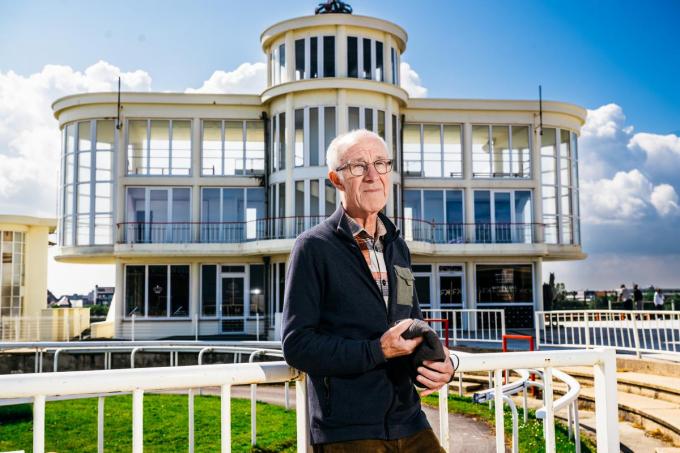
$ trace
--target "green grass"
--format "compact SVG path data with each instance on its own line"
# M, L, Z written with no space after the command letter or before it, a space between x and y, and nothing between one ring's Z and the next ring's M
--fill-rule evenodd
M258 444L251 450L250 441L250 400L232 399L232 452L294 452L296 442L296 428L295 412L277 406L257 403L258 433ZM46 452L92 452L97 450L97 399L83 399L48 402L46 406ZM144 398L144 452L186 452L188 447L188 405L187 396L147 394ZM130 452L132 445L132 416L131 397L127 395L107 397L105 401L105 452ZM32 451L32 410L30 405L0 407L0 451L19 450ZM195 396L195 452L214 452L220 450L220 398L213 396Z
M250 400L232 399L232 449L236 452L293 452L296 448L296 423L294 411L286 411L282 407L261 403L257 403L258 443L253 449L250 445ZM46 452L96 452L97 432L97 400L91 398L50 402L46 403ZM188 443L187 397L182 395L148 394L144 398L144 446L146 452L186 452ZM132 444L132 409L130 395L107 397L105 401L105 451L110 452L130 452ZM0 451L19 450L32 451L32 405L18 405L0 407ZM195 452L219 452L220 432L220 398L215 396L195 396ZM535 413L531 410L528 424L524 425L521 410L519 408L519 451L537 453L545 452L541 421L535 419ZM470 416L494 426L494 412L485 404L473 403L470 398L451 395L449 399L449 411ZM568 439L566 427L560 423L556 423L557 452L574 452L574 443ZM505 427L507 439L511 439L512 425L509 409L506 408ZM582 439L582 452L594 452L596 448L586 439ZM437 407L437 396L427 396L423 403Z
M527 424L523 423L522 407L518 407L518 428L519 452L545 453L545 445L543 435L543 422L535 418L535 411L530 409ZM493 409L489 409L488 403L474 403L471 398L454 395L449 395L448 404L449 412L468 415L488 423L491 427L495 427L495 413ZM574 442L568 439L567 427L559 422L555 423L556 453L572 453L575 447ZM505 405L504 427L506 434L506 441L512 442L512 419L510 409ZM587 438L581 437L581 452L586 453L594 453L596 449ZM423 403L438 408L438 396L431 395L423 399Z

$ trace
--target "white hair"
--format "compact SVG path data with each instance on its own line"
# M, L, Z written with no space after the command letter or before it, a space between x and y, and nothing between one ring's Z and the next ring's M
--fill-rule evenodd
M329 144L326 154L326 160L329 171L335 172L337 167L341 166L345 152L360 142L360 141L368 138L378 140L383 147L388 157L391 158L391 153L389 148L381 136L374 132L364 129L358 129L339 135Z

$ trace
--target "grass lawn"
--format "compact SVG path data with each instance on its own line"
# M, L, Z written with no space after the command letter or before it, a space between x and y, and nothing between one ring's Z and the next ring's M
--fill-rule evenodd
M251 450L250 441L250 400L232 399L232 452L292 452L296 450L296 425L295 412L277 406L257 403L258 433L258 445ZM46 452L93 452L97 450L97 399L80 399L73 400L46 402ZM188 448L188 401L187 396L148 394L144 398L144 447L146 452L186 452ZM105 452L130 452L132 447L132 407L130 395L107 397L105 401ZM28 452L32 451L32 405L0 407L0 451L24 450ZM214 452L220 450L220 398L215 396L195 396L195 452Z
M236 452L293 452L296 448L296 426L295 413L278 406L258 403L258 444L251 450L250 441L250 400L232 399L232 449ZM97 399L79 399L46 403L46 452L96 452L97 438ZM182 395L160 394L147 394L144 398L144 446L146 452L186 452L188 444L187 397ZM105 451L110 452L130 452L132 445L132 411L130 395L107 397L105 401ZM32 405L27 405L0 407L0 451L24 450L28 452L32 451ZM195 452L219 452L220 432L220 398L215 396L195 396ZM520 408L519 415L519 452L544 453L544 442L542 434L542 421L535 419L534 412L530 411L529 423L524 425ZM470 398L451 395L449 399L449 411L472 416L494 426L494 412L485 404L473 403ZM557 452L574 452L574 443L568 440L566 427L559 422L556 426ZM509 409L506 409L505 425L506 439L511 440L512 425ZM595 447L587 440L582 440L582 452L595 452ZM436 407L438 403L437 395L424 398L424 404Z
M545 445L543 435L543 421L535 419L535 411L530 410L527 424L523 423L522 407L518 407L518 426L519 452L545 453ZM448 405L450 412L468 415L484 421L495 427L495 413L492 407L490 411L488 404L474 403L471 398L454 395L449 395ZM557 422L555 427L556 447L556 452L572 453L575 447L574 442L568 439L567 427L561 423ZM510 409L505 405L505 412L504 423L507 442L512 442L512 419ZM586 453L592 453L596 451L595 446L586 438L581 438L581 452ZM423 403L438 408L438 396L431 395L423 399Z

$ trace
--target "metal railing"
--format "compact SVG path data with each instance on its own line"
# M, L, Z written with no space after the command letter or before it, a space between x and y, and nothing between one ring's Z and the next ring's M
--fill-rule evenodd
M239 243L258 240L293 239L306 230L325 220L326 216L293 216L255 219L246 221L232 221L228 222L212 221L192 222L188 221L176 222L123 222L117 224L119 243L142 244L161 243ZM419 241L438 244L489 243L534 243L534 229L544 227L539 223L439 223L413 218L396 218L397 223L402 227L404 238L408 241Z
M244 221L164 222L123 222L117 224L119 243L135 244L140 243L148 244L157 243L240 243L259 240L286 239L293 239L306 230L325 220L326 216L294 216L288 217L264 218Z
M466 342L502 342L503 335L505 335L505 314L503 309L429 309L421 309L424 318L436 320L443 319L447 323L439 322L432 323L432 327L438 334L443 342L448 338L453 346ZM448 331L445 331L446 325L448 325Z
M566 347L582 347L589 348L601 346L613 347L617 350L633 352L640 356L642 352L655 353L680 354L680 311L582 310L561 310L559 311L537 311L535 323L537 346Z
M134 369L84 371L0 376L0 399L13 399L20 403L31 399L34 408L33 427L33 452L41 453L45 452L45 402L50 399L98 397L98 451L104 451L104 406L106 396L131 392L133 401L132 451L136 453L143 450L143 414L144 392L188 390L188 426L189 452L193 451L194 433L194 407L193 400L196 390L205 387L219 387L221 400L221 452L231 452L231 386L237 385L296 381L296 407L302 410L296 410L297 432L297 449L301 452L310 451L304 375L281 362L269 362ZM555 367L590 366L594 367L594 378L597 449L604 452L618 451L619 446L616 389L616 358L614 349L599 348L591 350L478 354L459 355L459 373L486 371L493 372L496 431L496 451L505 452L503 401L510 389L502 385L503 372L507 369L540 369L543 377L544 401L544 438L547 452L555 452L554 416L556 410L571 401L576 391L568 391L569 397L553 401L552 376L560 377ZM450 438L448 419L448 384L439 391L440 444L448 451ZM254 349L249 356L249 362L262 353Z

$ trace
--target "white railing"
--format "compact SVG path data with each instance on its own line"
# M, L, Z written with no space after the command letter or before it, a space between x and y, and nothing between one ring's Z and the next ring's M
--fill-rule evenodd
M296 408L306 408L306 391L304 376L282 362L209 365L118 370L106 370L0 376L0 399L32 400L34 407L33 430L33 452L41 453L45 452L45 400L59 398L98 397L98 451L103 451L104 403L107 394L133 393L133 424L132 435L133 453L141 452L143 447L143 397L145 392L188 389L188 437L191 452L194 438L194 408L193 401L195 390L204 387L219 386L221 399L221 452L229 452L231 447L231 385L296 381ZM503 371L510 369L541 369L545 401L544 434L547 452L555 452L554 414L566 397L553 402L552 381L553 374L559 378L559 371L553 367L593 366L594 373L597 450L604 452L618 452L619 442L616 391L616 358L614 349L599 348L591 350L478 354L460 355L458 372L490 371L494 373L493 398L495 402L496 430L496 448L498 452L505 452L503 400L507 398L502 382ZM440 441L445 450L449 452L448 408L448 385L439 391ZM309 451L307 409L296 411L297 427L297 449L301 452ZM260 353L254 350L250 359Z
M635 352L639 357L642 352L657 353L680 354L680 311L633 311L599 310L568 311L539 311L535 313L536 319L535 323L537 346L566 347L583 347L588 348L600 346L612 347L618 350Z
M441 340L456 347L460 342L502 342L503 335L505 335L505 315L503 309L422 309L423 316L439 335Z
M0 317L0 341L4 342L43 341L69 341L73 339L82 339L83 333L90 327L89 316L89 311L80 311L71 313L60 310L54 308L54 314L47 316L12 316Z

